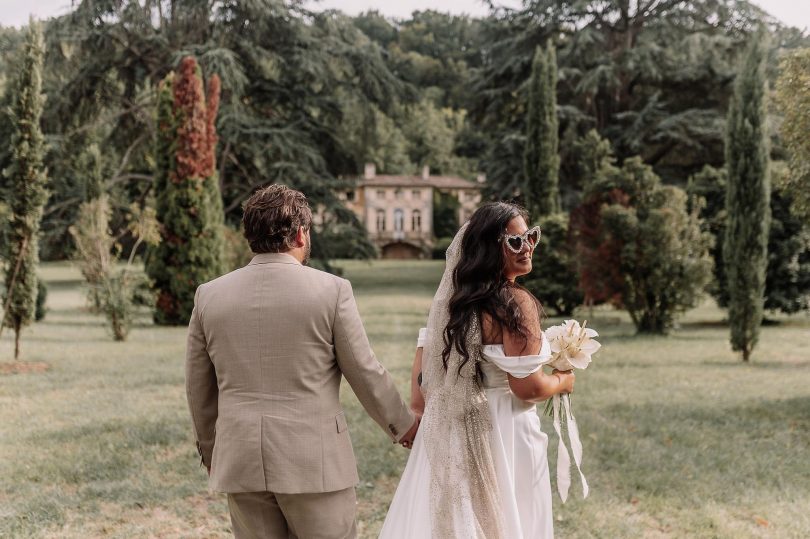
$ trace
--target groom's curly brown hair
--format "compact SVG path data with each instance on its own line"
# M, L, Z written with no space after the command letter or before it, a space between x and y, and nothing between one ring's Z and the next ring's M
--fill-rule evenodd
M257 190L244 204L242 222L245 236L253 253L276 253L286 251L295 247L295 238L300 226L306 231L310 229L312 220L312 213L305 195L301 192L282 185L274 184Z

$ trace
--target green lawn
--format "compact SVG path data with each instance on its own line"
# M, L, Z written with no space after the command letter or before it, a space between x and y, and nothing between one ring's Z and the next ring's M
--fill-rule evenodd
M599 308L588 325L600 331L603 348L588 371L578 376L574 403L585 449L584 469L591 485L591 497L582 501L576 484L566 506L554 494L557 537L810 537L810 316L778 317L779 324L766 326L751 365L743 365L729 350L722 312L709 303L685 315L680 328L670 337L636 337L625 314ZM79 273L66 265L47 265L42 272L50 287L47 319L25 331L22 351L26 361L48 363L47 371L0 375L0 537L228 537L229 522L223 496L207 493L204 473L198 467L187 414L183 384L184 328L155 328L144 315L126 343L114 343L102 320L86 311ZM423 324L442 267L440 263L383 261L374 263L342 262L352 284L374 349L406 394L417 329ZM407 456L364 413L345 383L343 395L362 480L358 490L361 537L376 537ZM6 330L0 343L0 361L10 361L13 335ZM544 430L551 431L549 421L543 418Z

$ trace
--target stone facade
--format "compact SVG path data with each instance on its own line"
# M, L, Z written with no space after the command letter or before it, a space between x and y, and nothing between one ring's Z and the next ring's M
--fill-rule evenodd
M459 225L469 219L481 201L481 184L484 178L480 176L478 184L458 177L442 176L431 176L428 167L424 167L421 176L397 175L377 175L374 164L367 164L363 178L359 178L355 189L340 194L345 203L358 217L365 226L369 236L376 246L383 258L429 258L434 243L433 222L433 201L434 189L451 194L459 200L458 220Z

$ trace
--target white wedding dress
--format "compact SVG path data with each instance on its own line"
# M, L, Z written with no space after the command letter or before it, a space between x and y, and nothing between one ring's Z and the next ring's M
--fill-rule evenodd
M482 364L483 381L491 418L490 446L494 462L505 535L508 539L553 539L552 502L547 454L548 438L541 430L535 404L522 401L513 395L508 384L507 372L516 377L524 377L540 369L551 357L549 342L543 337L540 354L516 357L505 356L502 345L484 345L482 352L484 360ZM380 534L380 539L422 539L431 537L430 483L431 479L430 465L420 431L416 435L410 455Z

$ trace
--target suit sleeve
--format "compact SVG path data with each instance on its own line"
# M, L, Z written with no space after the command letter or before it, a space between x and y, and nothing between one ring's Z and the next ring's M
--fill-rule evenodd
M192 423L197 446L202 462L206 467L210 468L215 437L215 428L218 412L218 389L215 369L206 347L206 339L200 318L199 296L201 287L199 287L195 295L195 304L192 312L188 330L185 369L187 399L192 419Z
M334 337L335 351L339 367L361 403L370 416L396 441L400 440L412 426L415 419L409 408L401 398L390 375L378 360L372 351L359 314L350 283L341 278L338 294L334 326Z

